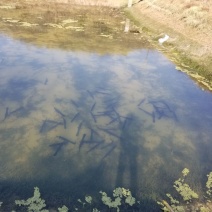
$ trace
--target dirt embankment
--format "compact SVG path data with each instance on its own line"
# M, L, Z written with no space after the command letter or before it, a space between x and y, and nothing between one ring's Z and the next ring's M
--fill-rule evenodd
M147 32L150 38L157 47L163 51L175 61L178 66L177 68L188 73L191 77L196 79L204 86L205 86L212 91L212 13L212 0L144 0L136 4L131 8L126 11L140 24L141 30ZM161 48L158 43L158 39L166 34L170 37Z

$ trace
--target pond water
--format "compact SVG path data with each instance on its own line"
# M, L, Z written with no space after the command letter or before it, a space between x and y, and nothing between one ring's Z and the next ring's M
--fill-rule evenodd
M175 65L159 52L153 49L147 41L139 40L138 35L125 35L124 39L119 38L123 35L123 24L118 35L120 44L116 49L117 40L102 36L100 43L106 42L106 46L100 50L88 42L88 48L85 41L79 48L65 45L55 39L49 44L49 40L36 43L33 42L41 37L46 32L34 33L27 31L31 38L26 40L25 31L15 27L21 37L16 38L5 30L0 36L0 135L0 199L4 204L5 212L14 208L14 200L31 197L35 186L39 187L42 195L49 208L56 208L64 204L69 207L77 206L77 199L89 195L96 198L101 190L111 193L114 188L119 187L129 188L134 196L143 203L143 211L147 208L158 212L159 208L154 201L164 198L167 192L172 192L173 182L180 177L181 170L186 167L190 170L189 185L200 195L204 189L206 175L212 170L211 140L212 136L211 128L212 120L212 96L210 92L204 91L193 81L183 73L176 70ZM119 52L123 45L124 53ZM126 44L131 38L135 40Z

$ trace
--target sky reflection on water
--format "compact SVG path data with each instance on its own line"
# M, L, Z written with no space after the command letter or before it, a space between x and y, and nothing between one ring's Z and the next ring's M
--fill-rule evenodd
M211 171L212 158L210 152L211 147L212 99L211 93L203 91L186 75L176 70L174 65L157 51L146 49L131 51L127 55L109 54L100 55L96 53L78 52L40 48L10 38L2 35L0 39L1 46L0 55L0 115L1 119L0 128L0 179L1 201L6 202L10 199L22 199L31 195L34 186L38 186L49 205L53 207L65 204L69 206L71 199L82 197L87 194L96 196L99 190L110 191L119 186L131 189L134 195L147 201L149 198L158 199L171 190L174 180L178 178L181 171L184 167L189 168L192 174L191 185L193 189L201 193L202 181L203 177Z

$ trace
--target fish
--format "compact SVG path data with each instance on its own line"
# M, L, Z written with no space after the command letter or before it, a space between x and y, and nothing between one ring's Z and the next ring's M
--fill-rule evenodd
M81 114L79 112L76 114L75 115L72 119L71 122L72 122Z
M63 122L58 122L51 120L46 120L44 121L43 122L43 123L40 129L40 133L47 132L52 130L58 126L61 125L63 125ZM49 122L50 126L48 124Z
M59 145L55 152L53 156L56 156L61 149L63 145L61 145L63 144Z
M100 128L99 127L97 128L109 134L110 135L111 135L119 139L123 139L121 137L110 131L112 130L108 129Z
M63 142L59 143L57 143L49 145L51 147L56 148L56 150L54 154L52 155L55 156L56 156L61 149L62 147L65 143Z
M111 142L102 147L101 149L105 149L105 148L109 147L114 144L114 141L111 141Z
M9 115L16 113L22 110L23 109L25 109L23 107L19 107L19 108L9 113Z
M66 143L69 143L76 144L76 142L74 142L62 136L57 136L57 137Z
M79 106L74 100L71 100L71 102L78 110Z
M91 152L92 151L97 148L97 147L103 143L104 143L104 140L103 140L99 142L87 151L87 153Z
M97 91L95 92L101 94L106 95L112 95L110 93L99 91Z
M154 124L155 122L155 112L153 111L152 114L152 118Z
M88 93L94 100L94 97L92 93L92 91L91 93L88 89L87 91Z
M76 135L77 136L78 136L82 126L83 122L83 121L78 125L78 129Z
M111 149L105 154L101 160L103 160L112 153L112 152L116 147L116 145L113 145Z
M152 113L149 112L141 108L137 108L139 109L145 113L150 116L152 116Z
M86 134L83 134L82 138L79 145L79 152L81 148L84 143L84 140L86 136Z
M115 109L114 107L113 110L114 112L118 118L119 123L121 123L121 119L119 114Z
M57 121L56 121L47 119L46 122L48 123L55 124L62 123Z
M89 129L91 130L90 135L90 140L94 139L93 138L94 130L93 129Z
M40 129L39 132L42 133L44 129L46 122L46 120L44 120Z
M145 98L141 100L137 106L139 107L142 103L145 103L143 102L147 99Z
M90 112L92 112L96 104L96 101L91 108Z
M49 127L47 131L50 131L57 127L57 126L62 125L64 124L62 122L58 122L58 123L50 127Z
M126 129L125 128L127 124L127 120L128 121L126 118L122 126L122 129Z
M109 125L115 122L120 118L118 117L114 118L106 125Z
M64 129L66 129L67 123L66 124L66 119L63 117L62 116L63 120Z
M57 113L63 117L65 117L65 115L58 109L54 107L54 109Z
M9 107L7 107L5 113L5 115L3 121L6 120L6 119L9 115Z
M97 122L96 119L95 115L91 112L90 113L95 123Z
M44 85L47 85L48 81L48 79L47 77L44 83Z

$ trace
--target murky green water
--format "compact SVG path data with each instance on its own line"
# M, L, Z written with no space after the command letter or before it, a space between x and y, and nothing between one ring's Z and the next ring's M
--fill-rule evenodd
M211 142L212 134L211 130L212 116L212 97L211 93L203 91L188 77L184 74L175 70L175 65L168 61L165 56L150 48L148 42L139 41L139 34L133 45L126 50L126 42L120 43L126 51L122 54L107 46L107 52L101 52L91 47L83 51L69 48L50 48L14 39L4 33L0 35L0 120L0 199L3 203L6 211L12 208L15 199L23 199L32 196L33 187L38 186L49 208L56 208L64 204L71 208L78 198L82 198L86 195L97 196L100 190L110 192L118 186L129 188L134 196L144 202L144 211L147 207L156 211L160 209L151 202L163 198L167 192L172 191L172 184L178 178L183 168L188 167L191 173L190 185L197 192L201 194L205 176L212 170ZM44 35L40 34L33 35L37 40ZM131 39L133 35L124 35L126 40ZM110 43L116 45L116 39L112 39Z

